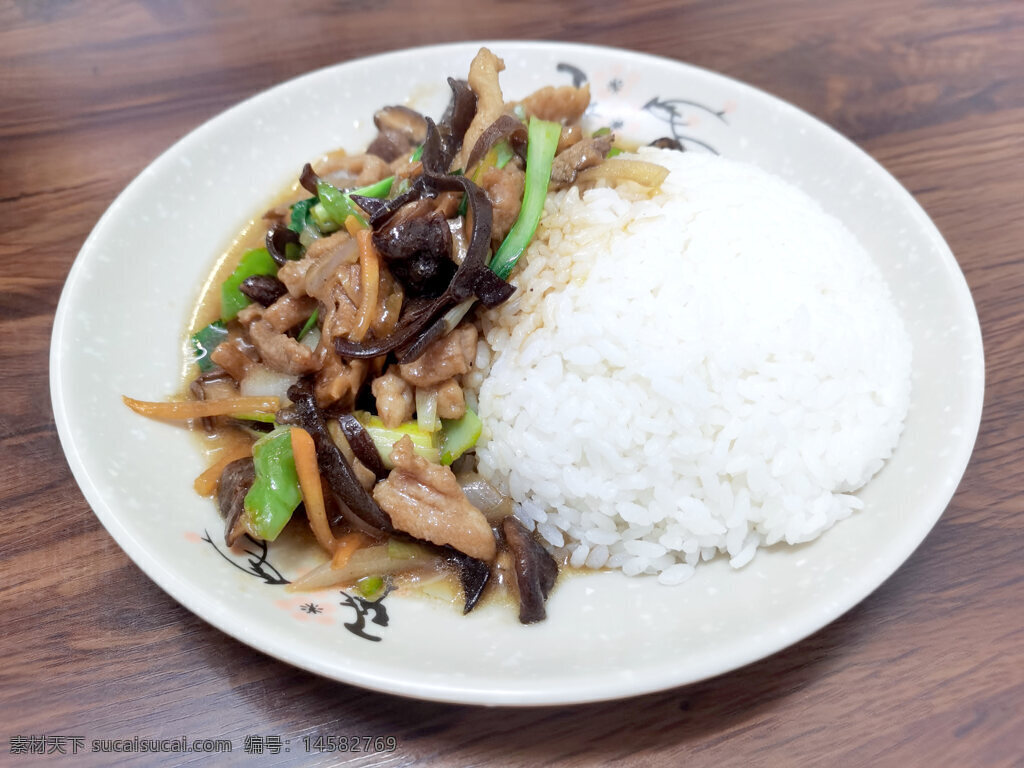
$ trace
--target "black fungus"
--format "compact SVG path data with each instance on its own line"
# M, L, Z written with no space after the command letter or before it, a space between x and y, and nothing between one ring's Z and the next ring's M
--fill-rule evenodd
M255 420L236 418L232 418L227 420L230 425L245 428L257 432L268 433L274 430L274 424Z
M670 149L680 151L684 151L684 147L677 139L669 137L662 137L651 142L649 146L665 149Z
M250 456L230 462L223 470L218 484L217 495L218 509L225 520L225 542L231 547L246 530L243 518L245 497L255 481L254 463Z
M388 207L388 201L356 194L352 194L349 198L366 213L371 225L375 217L379 216L387 211Z
M300 185L313 195L318 195L317 184L319 178L312 168L311 164L306 163L301 172L299 179Z
M287 288L277 277L270 275L251 275L243 280L239 287L239 291L248 298L264 307L268 307L287 293Z
M298 246L300 242L299 235L282 222L277 222L268 231L265 240L266 248L277 265L281 266L288 260L287 251L287 245L293 245Z
M491 575L490 565L486 562L472 557L450 547L446 547L447 561L456 571L459 577L464 596L464 614L468 614L476 606L482 595Z
M294 408L290 407L286 407L281 409L275 413L274 419L277 424L287 426L300 426L301 422L299 417Z
M369 434L355 416L350 413L338 415L338 422L356 458L372 471L378 480L384 479L389 474L376 446Z
M534 623L546 619L545 601L556 580L558 570L556 561L515 517L509 516L502 521L501 527L506 542L512 554L520 605L519 620L525 624Z
M477 97L466 81L449 77L448 84L452 91L452 97L438 127L442 141L442 150L441 157L443 168L438 172L447 172L454 157L461 147L466 132L476 113Z
M365 344L355 343L339 337L334 339L335 350L343 357L358 358L374 357L401 348L407 351L400 358L400 362L410 362L419 357L409 355L408 350L415 347L421 355L426 346L421 337L428 332L436 334L439 322L443 333L443 315L450 308L473 295L478 285L495 285L482 275L481 271L490 272L486 262L489 251L492 216L492 207L484 191L464 176L446 174L439 170L444 164L441 136L433 122L428 118L428 130L422 156L423 172L420 178L427 189L437 191L461 191L468 197L468 221L472 221L468 248L462 264L458 266L447 288L440 296L403 313L394 331L383 339ZM509 285L506 290L488 292L486 306L493 306L496 299L506 300L514 289Z
M373 238L375 246L384 259L393 276L401 282L408 296L434 298L445 292L456 271L456 265L451 259L451 232L443 215L435 210L425 216L403 220L392 224L374 234Z
M425 251L448 257L451 247L451 233L444 217L439 211L427 211L427 215L409 218L393 221L390 225L375 232L373 236L374 244L381 255L387 260L400 261L408 260L420 252Z
M515 152L525 159L528 135L527 127L522 121L510 114L503 114L489 126L483 132L475 144L466 163L468 169L474 168L493 146L503 139L507 139Z
M371 358L396 350L404 350L399 357L400 362L412 362L426 349L426 337L436 338L445 331L443 314L474 294L489 309L510 298L514 288L496 276L487 266L492 225L492 206L484 191L464 176L446 173L450 150L434 122L427 118L427 133L421 157L423 171L414 186L422 188L424 194L452 191L462 192L467 201L467 223L470 227L469 244L463 261L456 269L447 288L438 296L411 309L412 302L405 308L395 329L385 338L367 343L358 343L339 337L333 339L336 352L343 358Z
M313 439L320 470L338 501L343 513L350 512L352 516L345 519L364 530L379 535L393 530L391 519L372 497L359 483L353 471L329 435L323 414L316 404L312 389L311 378L307 376L289 388L288 395L302 426Z

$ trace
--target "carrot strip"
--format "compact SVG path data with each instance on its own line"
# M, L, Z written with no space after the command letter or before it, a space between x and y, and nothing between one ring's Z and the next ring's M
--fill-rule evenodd
M358 232L366 228L355 215L348 215L343 223L350 236L355 238Z
M327 518L320 474L318 466L314 442L306 430L298 427L291 427L290 434L294 461L309 523L318 542L330 555L336 551L336 543Z
M210 496L215 492L221 475L225 467L230 463L236 460L250 456L252 452L252 445L240 446L228 450L212 465L198 476L194 482L194 489L199 495Z
M158 402L141 401L125 396L121 396L126 406L141 415L157 419L183 420L225 415L252 413L276 413L280 407L279 398L271 396L235 397L216 400L196 401L198 400Z
M359 229L355 235L359 248L360 278L360 303L358 311L356 327L349 333L349 340L357 342L362 341L369 329L377 309L380 270L379 256L372 242L372 230L366 229Z
M345 567L354 553L365 546L373 540L370 537L360 532L353 532L343 536L336 540L336 548L331 563L331 570L338 570Z

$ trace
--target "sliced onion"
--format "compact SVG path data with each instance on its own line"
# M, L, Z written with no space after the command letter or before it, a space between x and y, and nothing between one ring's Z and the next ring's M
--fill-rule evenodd
M273 370L262 364L255 364L250 367L240 384L240 393L245 396L271 396L279 398L282 404L288 404L287 389L298 381L297 376Z
M447 221L451 236L452 243L451 258L457 265L461 265L465 258L468 250L468 236L465 225L465 218L458 216Z
M353 584L360 579L369 576L380 576L402 572L422 570L435 567L441 563L441 557L425 553L414 557L395 558L390 556L388 543L356 550L342 569L332 569L329 560L285 587L289 591L311 591L341 585Z
M452 308L443 315L444 327L444 336L452 332L473 306L476 301L476 297L470 297Z
M319 327L313 326L300 341L300 343L315 352L316 349L321 339L321 332Z
M441 429L441 423L437 415L438 387L416 387L415 393L417 420L418 427L425 432L432 433Z
M483 513L490 523L498 522L513 511L513 503L510 497L503 496L498 490L476 473L471 473L458 477L459 484L468 501Z
M354 239L348 238L336 247L332 247L330 251L309 267L305 275L304 287L308 296L318 296L324 294L326 285L337 278L337 272L340 266L358 263L358 247Z

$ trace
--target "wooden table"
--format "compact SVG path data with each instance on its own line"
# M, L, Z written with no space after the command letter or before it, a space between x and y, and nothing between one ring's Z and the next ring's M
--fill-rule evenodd
M146 0L134 3L0 0L0 452L0 508L3 514L0 735L4 765L41 763L45 758L7 755L12 736L83 737L90 739L178 734L232 739L235 751L217 765L673 765L1024 766L1023 498L1024 412L1024 269L1024 5L1018 1L784 0L777 2L460 3L453 0L263 3ZM817 634L771 658L713 680L623 702L554 709L493 710L409 701L329 682L279 663L225 636L175 603L133 565L96 520L71 477L57 440L48 393L47 363L51 326L62 283L81 243L114 196L165 147L221 109L285 79L334 62L417 44L492 37L561 39L615 45L686 60L760 86L820 117L869 151L912 191L943 231L964 270L978 307L986 344L988 393L980 436L966 476L940 523L903 568L863 603ZM295 747L303 735L395 736L399 748L390 754L315 755ZM250 733L292 739L291 753L248 755L241 747ZM114 755L67 755L67 765L107 764ZM161 764L198 763L199 756L171 756Z

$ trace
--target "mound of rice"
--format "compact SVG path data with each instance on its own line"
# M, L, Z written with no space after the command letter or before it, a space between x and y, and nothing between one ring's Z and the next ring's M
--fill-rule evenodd
M709 155L643 148L641 157L670 168L671 174L653 199L628 199L612 189L569 190L549 198L541 228L512 281L520 287L511 301L487 315L478 359L484 376L477 399L485 430L478 445L479 472L517 502L517 515L576 566L621 568L626 574L656 573L663 584L677 584L691 576L697 563L723 553L737 569L750 562L759 546L809 541L863 505L852 493L877 473L896 445L908 407L911 351L909 338L878 269L853 236L800 190L756 168Z

